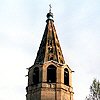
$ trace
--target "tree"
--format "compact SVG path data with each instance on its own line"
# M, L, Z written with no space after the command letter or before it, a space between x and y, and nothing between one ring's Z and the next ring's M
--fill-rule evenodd
M100 83L98 79L98 81L95 79L94 78L92 85L90 87L90 93L88 97L86 97L86 100L100 100Z

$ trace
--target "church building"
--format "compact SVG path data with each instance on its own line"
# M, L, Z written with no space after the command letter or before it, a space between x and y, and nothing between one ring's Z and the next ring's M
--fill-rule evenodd
M70 67L66 64L65 65L65 61L63 55L58 38L55 26L54 27L53 13L51 11L51 7L48 14L47 12L47 16L46 25L42 39L40 45L34 64L30 67L28 69L28 86L26 88L26 92L27 92L26 96L26 100L74 100L73 97L74 91L73 93L72 80L72 72L73 72Z

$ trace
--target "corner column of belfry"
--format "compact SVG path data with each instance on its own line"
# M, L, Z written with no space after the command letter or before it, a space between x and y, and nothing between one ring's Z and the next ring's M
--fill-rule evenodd
M40 46L34 63L29 69L28 72L28 86L26 88L26 92L27 92L26 96L26 100L73 100L73 95L72 78L72 70L70 68L65 62L60 45L57 35L56 29L55 29L53 17L53 13L51 13L51 8L49 12L47 15L46 25L45 29Z

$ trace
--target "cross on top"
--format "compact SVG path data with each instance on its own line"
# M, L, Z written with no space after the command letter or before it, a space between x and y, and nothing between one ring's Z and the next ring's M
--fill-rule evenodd
M50 3L49 8L50 6L49 12L51 12L51 9L52 7Z

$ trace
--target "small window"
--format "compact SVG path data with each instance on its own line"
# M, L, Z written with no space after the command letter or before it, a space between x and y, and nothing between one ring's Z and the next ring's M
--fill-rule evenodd
M53 55L49 55L48 59L49 61L54 59Z
M38 84L39 82L39 68L37 67L35 67L33 73L33 84Z
M50 44L52 47L52 40L50 40Z
M54 65L50 65L47 69L47 82L50 83L56 83L56 67Z
M64 71L64 84L69 86L69 72L67 68L65 68Z
M50 60L53 60L53 56L52 57L51 55Z
M48 46L52 46L52 40L48 40Z
M48 48L49 53L53 53L53 48L51 47Z

